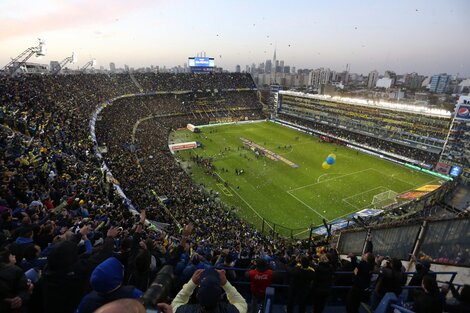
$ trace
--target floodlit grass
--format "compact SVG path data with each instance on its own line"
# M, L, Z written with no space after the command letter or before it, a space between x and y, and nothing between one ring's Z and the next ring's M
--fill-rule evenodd
M374 195L390 190L400 193L424 185L438 182L437 178L348 148L330 143L323 143L317 138L271 122L228 125L202 128L201 134L195 134L183 129L173 133L170 138L171 142L200 141L204 148L177 153L177 157L188 164L191 154L212 158L216 173L227 186L205 173L205 169L193 163L189 163L194 180L204 184L207 189L218 192L222 201L229 205L236 207L239 215L261 229L263 218L273 223L297 230L293 233L300 233L308 228L310 224L321 225L323 217L329 221L346 216L365 208L370 208ZM262 156L257 157L253 151L244 149L240 137L246 138L291 161L300 167L294 168L281 161L274 161ZM326 170L321 167L322 163L330 153L336 154L336 163ZM278 225L276 230L286 235L291 233ZM243 175L236 175L235 169L243 169ZM271 226L265 225L265 230ZM308 236L305 231L302 236Z

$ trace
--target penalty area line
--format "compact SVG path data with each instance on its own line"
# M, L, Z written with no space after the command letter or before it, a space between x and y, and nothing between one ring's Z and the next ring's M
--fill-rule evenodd
M320 216L326 220L328 220L325 216L318 212L310 206L300 199L291 193L289 192L291 191L287 191L287 193L293 197L298 201L300 202L311 210L315 213Z

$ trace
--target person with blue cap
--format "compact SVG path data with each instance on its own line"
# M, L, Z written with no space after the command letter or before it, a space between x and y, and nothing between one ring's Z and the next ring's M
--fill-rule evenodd
M124 272L124 267L118 259L114 257L110 257L96 267L91 276L90 281L93 291L86 295L82 300L77 308L76 313L91 313L103 305L118 299L129 298L140 298L143 294L143 292L132 286L123 286Z
M214 312L239 313L247 313L247 303L237 290L227 280L224 270L217 270L210 268L204 270L202 269L196 270L191 279L183 287L174 299L171 305L174 313L210 313ZM196 294L197 304L187 304L196 287L199 287ZM221 297L225 291L229 303L221 301Z

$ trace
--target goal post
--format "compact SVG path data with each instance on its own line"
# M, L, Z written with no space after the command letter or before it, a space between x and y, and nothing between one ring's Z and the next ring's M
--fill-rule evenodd
M377 194L373 196L372 202L372 206L377 207L381 207L388 206L388 205L396 203L397 201L396 199L398 194L392 190L387 190L389 191L382 192Z

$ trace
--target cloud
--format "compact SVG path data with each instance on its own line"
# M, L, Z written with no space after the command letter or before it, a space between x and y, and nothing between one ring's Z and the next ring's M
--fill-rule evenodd
M149 0L119 1L104 1L82 0L80 1L66 1L56 2L56 9L49 13L34 16L13 18L12 17L0 19L0 40L4 40L8 38L22 36L32 34L35 36L46 32L57 31L83 26L102 24L113 22L121 15L126 15L143 7L151 3Z

